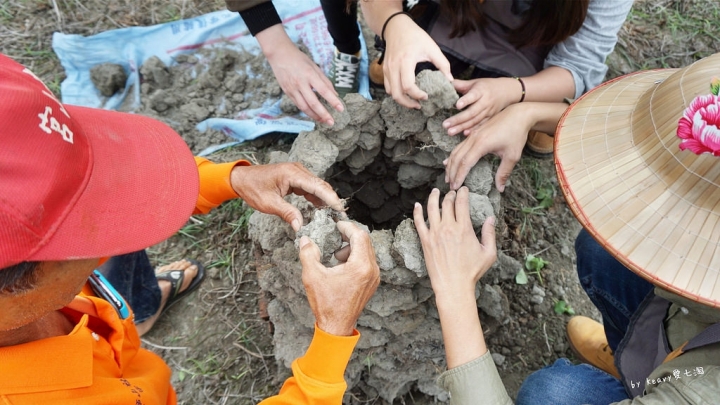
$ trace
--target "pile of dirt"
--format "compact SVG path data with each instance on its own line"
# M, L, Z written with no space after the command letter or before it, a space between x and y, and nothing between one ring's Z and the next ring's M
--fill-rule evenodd
M140 69L140 106L134 104L134 89L130 90L120 110L145 115L161 120L181 134L193 152L197 153L210 146L228 142L228 137L221 132L210 130L202 134L195 126L207 118L239 118L247 110L262 107L268 100L279 99L283 93L265 57L247 52L221 48L202 48L196 52L177 55L170 67L154 56L144 62ZM94 85L103 96L109 97L124 87L126 77L122 66L108 63L93 67L91 77ZM296 109L289 108L288 114L297 113Z

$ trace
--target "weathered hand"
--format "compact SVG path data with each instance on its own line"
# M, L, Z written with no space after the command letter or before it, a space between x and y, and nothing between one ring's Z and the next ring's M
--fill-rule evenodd
M300 259L303 267L302 278L306 290L309 303L320 329L333 335L342 336L350 336L353 332L357 319L379 284L379 268L376 262L374 250L371 244L369 234L348 221L341 221L336 224L345 239L349 241L350 251L347 261L329 269L321 264L321 253L317 245L306 236L300 239Z
M428 95L415 84L415 70L418 62L431 62L451 81L453 80L449 62L433 39L408 16L399 14L388 22L385 33L386 45L383 66L385 90L397 103L406 107L419 109L420 105L418 101L427 99Z
M319 100L315 91L337 110L342 111L344 107L337 95L332 84L321 69L306 55L299 50L286 34L281 24L260 31L256 36L280 86L298 108L314 120L320 121L330 125L334 124L332 117Z
M453 80L454 89L464 95L457 100L456 107L464 110L443 122L443 126L451 136L461 133L468 135L474 127L498 113L514 102L518 102L522 94L522 88L517 80L510 78L483 78L468 81L460 80Z
M280 164L249 166L236 166L231 173L231 183L233 188L244 201L254 209L264 213L276 215L292 225L294 230L298 231L303 223L303 217L299 210L283 199L288 194L293 193L304 197L316 206L328 206L338 211L344 211L343 204L331 186L326 182L310 173L306 168L299 163L278 163Z
M445 196L441 211L439 205L439 190L435 189L431 192L427 207L428 213L429 229L424 220L422 206L417 202L414 209L414 223L421 241L428 273L437 300L461 296L474 296L475 285L496 260L495 226L495 217L489 217L482 226L481 241L477 239L472 226L469 209L469 190L463 186L457 193L452 191Z
M513 104L497 114L482 124L472 129L466 139L457 146L446 161L446 172L445 181L449 183L451 189L456 190L461 186L470 170L482 157L489 153L493 153L502 159L495 176L495 184L500 193L504 191L506 183L514 167L521 157L523 149L533 122L527 114L523 114L522 104Z

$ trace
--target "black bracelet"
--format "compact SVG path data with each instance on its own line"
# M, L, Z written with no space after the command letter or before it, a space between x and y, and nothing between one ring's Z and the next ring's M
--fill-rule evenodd
M514 79L518 80L521 85L522 90L522 94L520 99L519 102L520 103L524 101L526 93L526 90L525 85L522 79L518 77L514 77Z
M380 37L384 44L385 40L384 34L387 26L390 20L396 16L399 15L403 14L409 16L408 12L403 11L399 11L392 14L388 17L384 23L381 31L381 35Z

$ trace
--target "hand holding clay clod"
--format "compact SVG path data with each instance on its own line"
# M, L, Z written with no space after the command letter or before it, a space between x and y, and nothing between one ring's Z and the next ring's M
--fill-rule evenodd
M340 336L351 336L358 318L379 285L380 273L375 258L375 253L371 243L369 233L348 221L341 221L336 224L339 231L349 243L350 251L347 261L330 268L321 263L321 250L308 236L302 236L299 241L300 257L303 269L302 280L306 290L309 303L320 329L330 334Z
M328 206L337 211L343 212L345 208L343 203L329 184L311 173L299 163L279 163L277 164L250 166L236 166L231 173L231 183L233 188L242 199L253 208L261 212L278 216L292 225L294 231L299 231L303 223L302 212L282 198L290 194L301 195L317 207L323 207Z

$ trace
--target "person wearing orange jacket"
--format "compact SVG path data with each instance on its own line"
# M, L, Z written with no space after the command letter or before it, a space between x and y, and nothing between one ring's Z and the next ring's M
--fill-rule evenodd
M30 70L0 54L0 91L4 101L0 107L0 119L4 124L0 132L0 316L0 402L8 404L176 404L176 395L170 383L170 368L157 356L141 347L131 308L95 270L101 258L137 251L168 238L182 226L193 212L207 212L227 199L240 197L258 211L279 215L297 230L303 224L300 212L282 199L289 193L302 195L312 202L341 210L342 204L330 186L296 163L250 167L245 161L217 165L192 155L180 136L161 122L142 116L61 104ZM321 265L319 248L305 236L300 242L303 281L316 321L315 335L305 355L293 363L293 376L286 381L279 395L266 399L263 404L340 404L346 386L342 375L359 336L354 326L360 313L379 283L379 273L368 234L346 220L337 224L350 246L339 255L340 264L330 269Z

